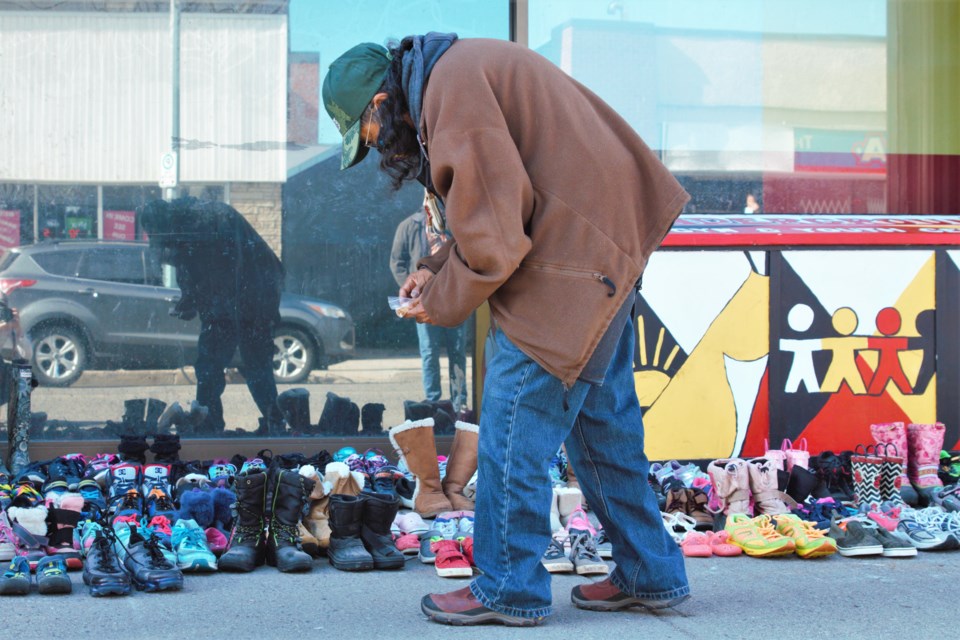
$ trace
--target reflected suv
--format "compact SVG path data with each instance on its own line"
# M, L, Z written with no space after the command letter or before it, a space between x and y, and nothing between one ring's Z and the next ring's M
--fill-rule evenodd
M100 241L54 241L7 249L0 260L0 292L8 297L10 306L19 311L21 326L32 342L34 374L42 385L71 386L86 369L121 367L176 367L195 364L200 326L199 318L187 322L169 315L180 296L172 269L160 265L158 253L145 243ZM280 305L281 323L275 333L274 371L278 383L295 383L305 380L311 371L354 355L354 325L349 313L332 303L283 292Z

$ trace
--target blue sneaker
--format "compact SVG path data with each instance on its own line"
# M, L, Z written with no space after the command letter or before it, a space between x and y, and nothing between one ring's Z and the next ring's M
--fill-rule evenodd
M139 497L141 488L141 469L139 465L127 463L122 463L110 466L107 478L107 500L112 513L117 513L117 508L124 502L124 498L132 492ZM128 509L133 508L132 500L131 503L123 506Z
M31 572L28 560L22 556L15 556L11 561L7 569L0 577L0 595L28 595L31 585Z
M37 565L36 571L38 591L42 594L68 594L72 592L72 581L67 574L67 567L64 559L56 555L50 555L40 560Z
M106 510L106 501L99 484L91 478L84 478L79 481L78 486L78 490L84 501L83 513L91 518L95 518L95 511L101 512Z
M349 456L357 454L357 450L352 447L342 447L335 453L333 457L333 461L338 462L344 462Z
M249 475L257 473L265 473L267 470L267 466L261 458L254 458L246 460L239 471L239 475Z
M237 471L236 467L232 464L228 463L220 463L218 464L213 464L209 467L208 472L209 477L213 486L232 489Z
M144 500L146 515L151 519L162 515L172 521L177 520L177 511L169 494L158 486L156 486L149 491Z
M217 570L217 558L210 550L207 544L205 533L193 519L179 520L173 528L172 537L172 544L176 553L177 565L182 571L201 572L211 572Z

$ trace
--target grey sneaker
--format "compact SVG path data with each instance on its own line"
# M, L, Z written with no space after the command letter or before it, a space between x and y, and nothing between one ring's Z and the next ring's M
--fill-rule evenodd
M918 553L915 545L905 536L899 533L891 532L872 521L862 523L865 527L876 539L880 541L883 547L882 555L886 557L915 557Z
M612 558L612 544L603 529L599 529L595 537L595 543L598 553L601 558L608 559Z
M914 515L916 511L909 514L901 511L901 517L897 527L898 531L906 535L917 549L925 551L940 550L950 550L958 548L957 540L947 532L921 521Z
M938 507L930 507L922 509L901 511L901 522L912 518L918 526L926 530L936 539L944 538L942 542L933 546L925 548L919 544L915 545L921 550L953 550L960 549L960 513L954 512L947 512Z
M841 556L852 557L856 556L883 555L883 544L865 528L862 522L855 520L850 520L845 523L845 528L841 528L839 519L836 515L832 518L828 536L837 541L837 551Z
M556 537L552 537L550 543L541 560L544 567L551 573L566 573L574 571L574 563L567 557L564 546L564 539L559 539Z
M572 529L568 532L570 536L570 553L569 558L572 562L577 575L584 575L605 574L609 573L609 567L601 558L597 552L593 535L587 531Z

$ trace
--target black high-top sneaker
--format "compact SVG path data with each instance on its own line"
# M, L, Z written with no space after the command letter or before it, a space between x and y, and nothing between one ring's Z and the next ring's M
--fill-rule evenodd
M219 570L230 571L248 572L263 564L265 559L264 519L267 485L267 474L260 468L250 469L248 473L245 467L236 477L235 484L237 499L234 505L234 525L230 536L229 547L219 561Z
M400 499L395 495L376 493L364 494L363 518L360 537L365 547L370 553L373 559L374 568L390 570L403 568L405 561L403 554L397 549L391 538L391 525L396 517L400 506Z
M83 580L85 584L89 586L91 595L95 597L110 595L128 595L131 591L130 577L124 569L117 555L112 540L107 536L112 536L114 530L107 528L98 528L92 544L86 551L86 558L84 563Z
M125 569L129 574L133 584L137 589L150 592L170 590L180 590L183 586L183 575L179 568L166 559L159 538L152 535L145 539L140 535L135 527L131 527L130 535L127 542L127 552L123 561Z
M329 521L331 533L327 555L331 563L336 569L344 571L355 571L370 570L374 568L373 558L360 539L364 506L367 495L355 496L340 494L332 494L329 499Z
M297 526L307 509L307 497L313 489L314 481L301 475L296 471L277 468L271 471L273 496L266 553L267 565L276 566L281 572L309 571L312 567L312 557L302 550Z

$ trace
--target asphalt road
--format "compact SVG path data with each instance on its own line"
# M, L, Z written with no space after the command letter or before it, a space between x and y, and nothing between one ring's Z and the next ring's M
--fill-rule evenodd
M182 592L152 594L137 592L127 597L91 598L77 573L73 573L74 591L70 596L41 596L36 591L25 597L2 600L5 637L23 639L60 637L133 640L140 639L232 637L236 639L309 638L331 639L356 638L437 640L449 638L574 638L578 640L649 638L752 638L773 636L795 638L945 638L955 636L955 586L960 578L960 552L924 553L913 559L858 559L835 557L815 560L731 558L689 559L686 564L694 596L674 611L653 613L641 611L600 613L578 610L569 603L569 590L585 579L571 576L553 576L555 614L542 626L531 629L510 629L501 627L455 628L428 622L419 609L419 600L424 593L449 591L467 585L467 581L438 578L432 567L413 558L401 572L346 573L335 570L323 559L318 559L311 574L287 575L265 566L250 574L189 575Z

